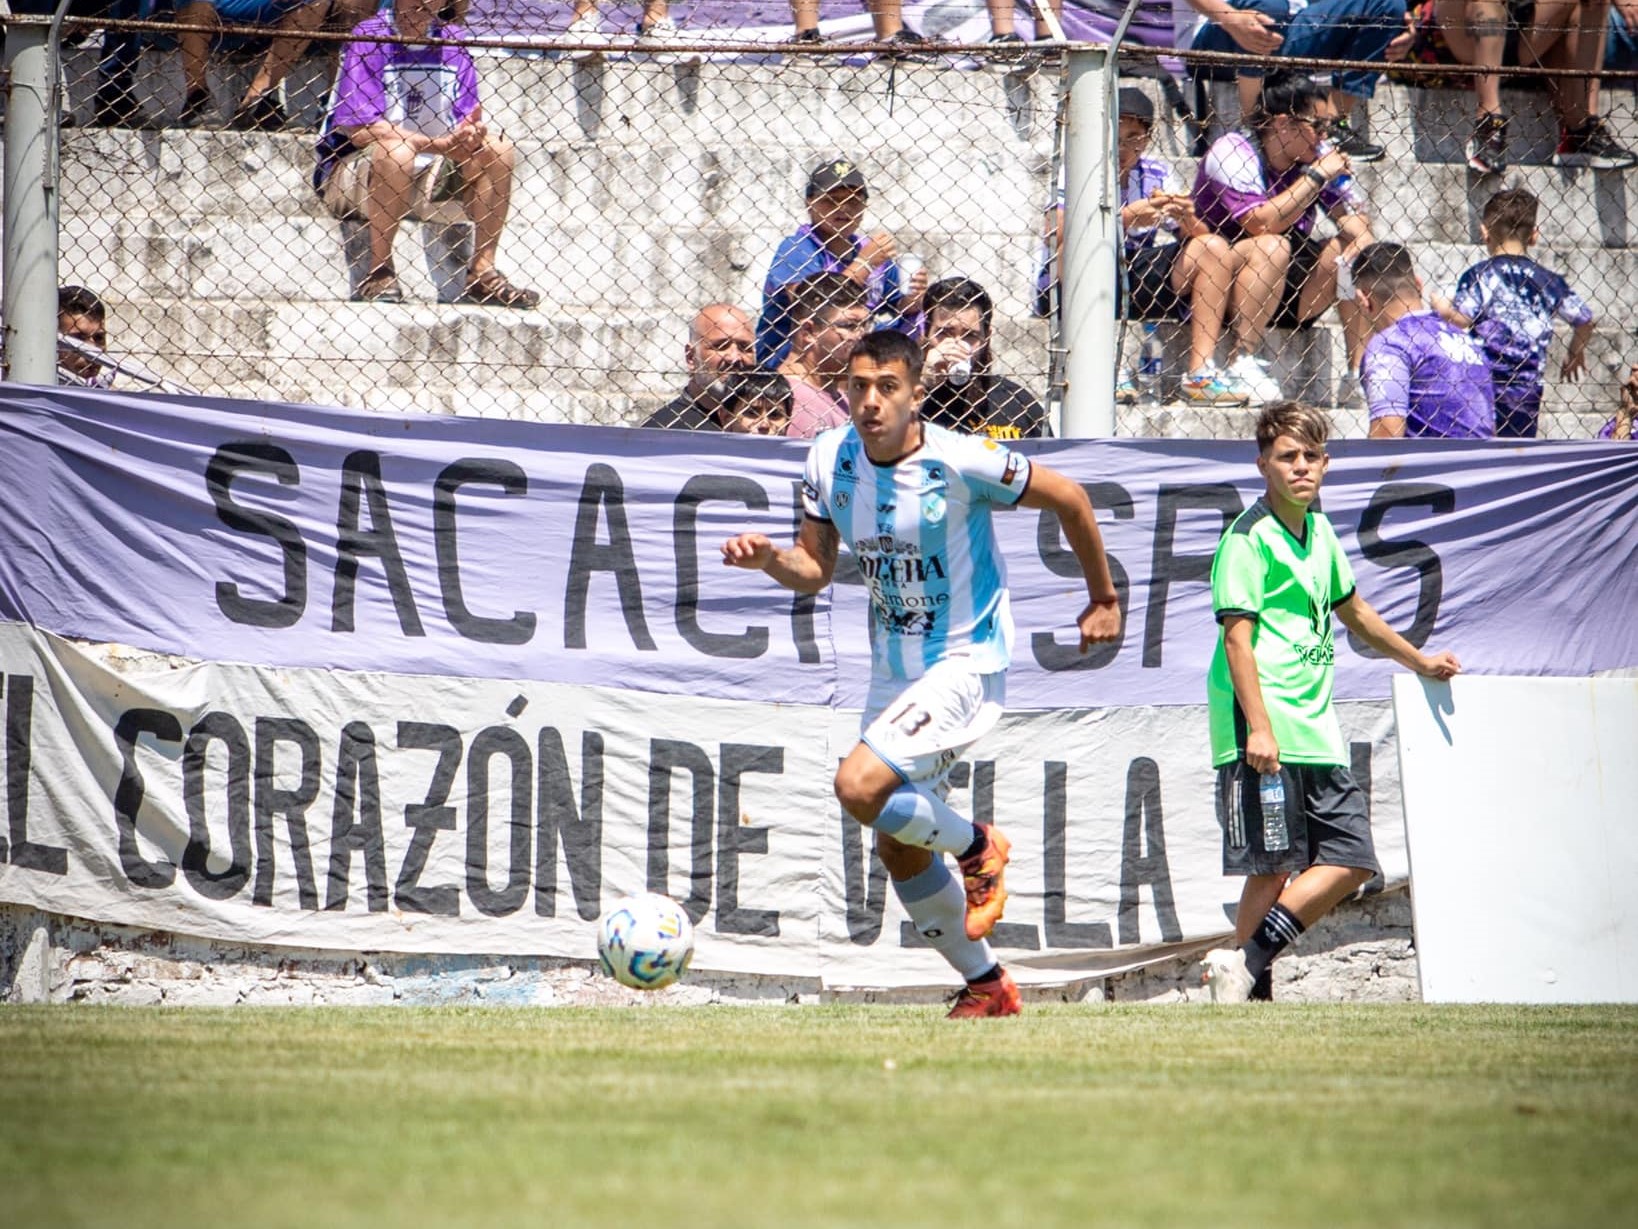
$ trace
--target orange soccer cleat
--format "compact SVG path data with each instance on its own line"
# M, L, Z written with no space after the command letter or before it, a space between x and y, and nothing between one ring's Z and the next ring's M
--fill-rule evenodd
M1000 969L994 977L967 983L959 993L946 1018L951 1019L996 1018L1017 1015L1021 1013L1021 995L1015 983L1004 969Z
M975 941L987 937L1002 916L1007 896L1004 884L1004 869L1010 857L1010 840L995 826L980 826L979 830L985 837L984 846L976 855L959 860L966 896L965 931L968 938Z

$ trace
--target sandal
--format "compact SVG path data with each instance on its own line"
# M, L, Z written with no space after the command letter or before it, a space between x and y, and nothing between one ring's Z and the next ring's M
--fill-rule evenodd
M359 285L351 297L352 302L403 303L403 297L394 270L388 265L371 271Z
M527 310L535 308L540 303L540 296L538 292L514 285L496 270L491 269L469 281L457 302L467 304L494 306Z

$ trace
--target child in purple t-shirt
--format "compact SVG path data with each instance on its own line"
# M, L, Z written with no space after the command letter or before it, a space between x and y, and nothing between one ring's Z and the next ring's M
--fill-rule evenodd
M1488 438L1495 434L1496 411L1486 360L1473 338L1423 307L1422 290L1408 249L1401 244L1378 242L1365 247L1352 265L1356 301L1375 331L1365 347L1361 373L1373 438Z

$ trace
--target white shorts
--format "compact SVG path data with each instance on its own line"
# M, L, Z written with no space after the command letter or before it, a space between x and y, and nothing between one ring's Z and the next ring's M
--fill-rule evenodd
M412 180L409 207L406 217L411 220L447 223L467 220L467 212L460 198L458 166L443 156L434 156L427 165L418 167ZM332 215L343 218L364 216L369 191L372 156L367 148L342 159L334 168L322 188L321 199Z
M861 724L861 741L909 783L936 790L965 750L995 726L1003 713L1005 694L1005 672L975 673L961 659L948 659L934 665L919 679L909 681L876 679L872 682Z

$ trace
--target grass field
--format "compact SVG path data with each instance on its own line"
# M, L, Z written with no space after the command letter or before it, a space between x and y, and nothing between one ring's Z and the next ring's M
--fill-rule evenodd
M0 1008L0 1225L44 1225L1019 1226L1152 1225L1631 1226L1638 1203L1638 1010L1279 1006L1255 1008L1039 1007L1016 1021L950 1025L932 1007L508 1010Z

